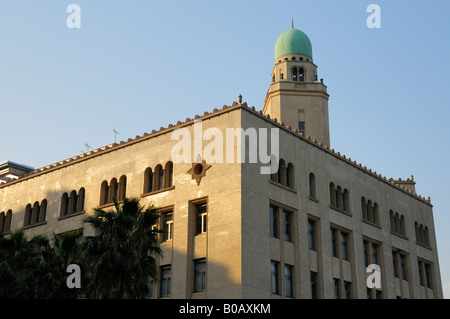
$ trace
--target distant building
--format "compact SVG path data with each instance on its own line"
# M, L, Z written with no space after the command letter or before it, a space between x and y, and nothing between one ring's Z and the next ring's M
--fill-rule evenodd
M160 282L152 282L152 298L443 298L431 201L415 193L414 179L400 180L389 179L331 148L330 141L327 88L318 77L317 66L313 61L311 42L302 31L292 28L283 33L276 42L275 62L263 110L259 112L241 101L212 111L127 141L98 148L35 170L8 162L0 165L0 229L6 237L11 230L24 229L28 237L38 234L50 235L81 229L84 235L93 235L94 231L80 221L96 207L112 209L112 197L139 196L142 204L154 203L164 214L159 227L167 231L160 237L164 255L160 260ZM231 163L201 161L176 163L172 157L172 151L179 141L172 139L173 132L181 128L187 129L193 141L195 134L195 123L202 123L200 135L217 129L225 136L227 129L238 129L234 141L243 140L247 157L250 147L242 133L251 128L279 129L279 144L278 171L271 175L261 174L261 163L238 162L237 141L230 149L235 160ZM380 288L367 285L367 267L374 264L379 266Z
M5 161L7 162L1 162L0 165L0 184L3 184L19 178L33 171L35 169L34 168L24 165L15 163L10 161Z

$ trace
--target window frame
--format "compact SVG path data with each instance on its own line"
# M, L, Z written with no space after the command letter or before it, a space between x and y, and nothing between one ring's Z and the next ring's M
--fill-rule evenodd
M160 297L162 298L171 296L171 283L172 269L171 265L165 265L160 267L160 274L161 272L160 279ZM163 292L164 288L165 286L165 292L164 290Z
M208 211L208 206L206 201L202 202L194 203L195 207L195 235L198 235L207 233L207 229L208 217L207 219ZM204 211L200 211L199 209L200 207L204 207Z
M206 290L206 283L207 277L206 279L207 273L207 267L206 258L204 258L200 259L194 260L194 288L194 293L207 291ZM200 286L197 286L197 281L198 277L200 280ZM201 265L202 267L200 268L197 267Z
M271 293L274 294L280 295L280 286L279 279L280 281L279 274L279 266L280 262L272 260L271 261L270 267L271 275Z

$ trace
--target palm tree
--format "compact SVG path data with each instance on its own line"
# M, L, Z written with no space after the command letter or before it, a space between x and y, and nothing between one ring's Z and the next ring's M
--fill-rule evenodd
M35 236L28 242L23 230L11 231L9 238L0 238L0 298L39 298L42 296L35 290L36 272L42 271L46 266L42 252L49 248L49 243L48 239L40 235Z
M155 257L162 254L158 241L158 231L153 227L157 222L159 214L156 208L152 206L145 208L140 205L138 198L124 198L121 206L114 197L115 211L105 211L101 209L94 209L94 214L85 218L84 222L91 225L96 231L98 236L86 237L82 245L81 262L84 268L84 278L87 283L85 287L81 287L85 298L146 298L149 294L150 279L157 279L157 265Z

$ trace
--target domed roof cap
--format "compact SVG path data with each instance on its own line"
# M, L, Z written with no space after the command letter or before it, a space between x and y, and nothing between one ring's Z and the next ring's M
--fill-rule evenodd
M278 38L276 42L275 49L275 60L281 56L287 54L299 54L309 56L312 60L312 48L311 41L305 33L300 30L294 28L292 22L292 28L282 33Z

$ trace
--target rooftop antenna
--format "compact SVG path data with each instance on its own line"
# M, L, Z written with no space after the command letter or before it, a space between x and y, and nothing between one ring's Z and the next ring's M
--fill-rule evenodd
M291 17L291 24L293 30L294 28L294 24L293 17Z
M85 145L87 149L86 151L82 150L81 153L87 152L91 149L93 148L91 147L87 144L87 143L86 141Z
M121 135L119 132L114 129L113 128L114 135L115 133L115 138L114 143L116 143L116 139L117 135Z

